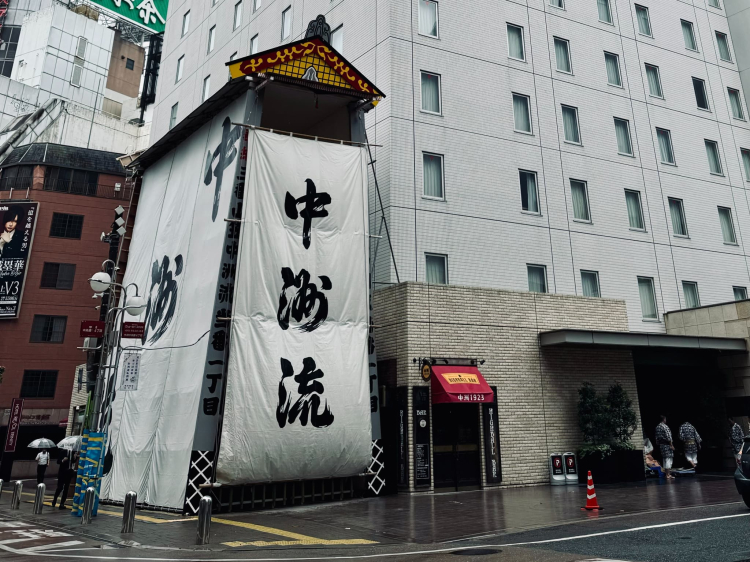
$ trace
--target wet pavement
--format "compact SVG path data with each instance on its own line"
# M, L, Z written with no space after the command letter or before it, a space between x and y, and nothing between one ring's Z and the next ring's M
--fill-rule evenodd
M702 553L720 552L732 560L748 560L734 544L721 552L710 546L712 539L745 528L750 522L750 511L741 502L730 476L693 476L671 481L652 481L630 485L596 486L602 512L582 512L586 486L545 486L439 494L403 495L246 513L215 514L212 521L211 545L195 547L196 518L139 510L133 535L120 535L121 508L103 505L91 525L81 526L78 518L48 506L40 517L32 515L33 481L28 483L20 510L9 511L10 493L3 493L0 502L0 547L7 555L25 557L40 547L48 558L60 555L121 559L269 559L308 557L318 558L367 556L378 558L474 559L576 561L598 557L616 557L617 549L635 552L628 560L654 560L646 548L639 549L634 533L622 533L622 529L675 523L675 527L638 530L637 534L650 537L647 544L659 551L659 560L671 559L671 547L661 539L668 536L679 542L675 552ZM690 527L705 528L698 549L684 545L694 539ZM472 548L497 549L503 552L460 553ZM705 522L682 524L695 519L709 519ZM579 538L593 533L605 533L591 538Z

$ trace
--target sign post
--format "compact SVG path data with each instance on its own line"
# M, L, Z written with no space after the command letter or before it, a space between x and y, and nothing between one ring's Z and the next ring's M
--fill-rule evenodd
M121 335L122 339L142 339L145 329L145 322L123 322L122 327L122 333Z
M22 416L24 399L18 398L14 398L12 401L8 423L6 439L0 463L0 478L4 481L10 481L12 469L16 449Z
M80 337L86 338L88 337L101 338L104 334L105 326L105 322L101 321L83 320L81 322L80 333Z

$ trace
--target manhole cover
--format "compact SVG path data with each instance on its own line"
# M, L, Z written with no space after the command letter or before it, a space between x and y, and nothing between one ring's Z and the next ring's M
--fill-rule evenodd
M472 549L465 549L458 551L451 552L453 555L472 556L478 556L498 554L502 551L497 549L479 548L474 548Z

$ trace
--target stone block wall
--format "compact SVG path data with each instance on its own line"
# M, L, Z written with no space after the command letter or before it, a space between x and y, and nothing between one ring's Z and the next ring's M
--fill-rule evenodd
M424 357L473 358L486 361L479 369L490 385L497 386L503 485L527 485L549 482L548 455L552 452L575 451L582 441L577 421L578 388L587 380L604 392L613 382L620 382L628 392L638 413L637 393L632 358L630 351L595 348L540 348L538 336L540 332L564 328L616 331L628 331L625 301L444 285L436 286L409 282L376 291L373 296L375 337L379 360L396 359L398 386L427 385L420 377L420 365L412 360ZM633 439L638 447L642 433L640 422ZM412 430L409 426L409 451L413 451Z

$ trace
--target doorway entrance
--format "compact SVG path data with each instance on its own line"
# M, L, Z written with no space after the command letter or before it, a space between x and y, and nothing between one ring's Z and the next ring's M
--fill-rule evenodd
M448 403L432 405L433 424L434 487L436 491L476 489L480 487L480 462L479 413L477 404L465 404Z

